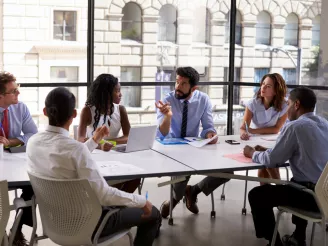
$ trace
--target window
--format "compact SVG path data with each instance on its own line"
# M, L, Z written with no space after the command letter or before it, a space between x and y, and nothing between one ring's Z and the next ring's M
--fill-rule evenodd
M141 9L136 3L130 2L126 4L122 10L123 17L122 18L122 39L135 40L133 41L141 42L142 40L142 13Z
M312 46L319 46L320 42L320 16L315 16L317 17L313 20L312 35Z
M256 34L256 44L270 45L271 41L271 17L267 12L263 11L259 13L258 17L257 15Z
M289 14L286 19L285 32L285 41L284 43L285 45L298 46L298 42L299 26L299 21L298 17L294 14Z
M254 82L258 84L260 84L261 81L264 76L270 72L270 69L268 68L255 68L254 73ZM257 86L253 87L253 89L254 94L255 96L257 92L260 87L258 86Z
M241 13L238 11L237 10L236 17L236 21L235 38L235 44L241 45L242 41L242 26L241 22L242 20ZM227 21L225 27L226 33L225 38L225 42L228 43L230 42L230 10L227 15Z
M124 106L129 107L140 107L141 105L141 91L140 87L132 86L123 86L122 88L121 86L122 98L122 102ZM121 67L121 82L140 82L141 80L141 68L139 67Z
M211 25L210 20L211 22L211 17L210 13L207 8L203 7L199 7L201 8L197 8L194 10L193 29L193 42L196 42L208 44L210 43L210 29Z
M286 84L291 85L296 85L297 83L296 69L294 68L286 68L288 69L283 69L283 77L286 83Z
M233 105L239 105L240 103L240 87L238 86L234 86L233 89ZM228 85L224 85L223 92L223 104L228 104ZM241 69L239 68L235 68L234 71L234 81L238 81L239 83L240 79ZM224 70L224 81L228 81L229 77L229 71L227 67L225 67Z
M197 72L198 72L200 77L198 86L198 90L199 90L207 94L208 94L209 88L209 86L203 86L202 87L201 82L205 82L209 81L208 76L208 68L206 67L194 67Z
M173 5L167 4L163 6L162 6L159 12L158 31L158 41L167 41L171 42L176 43L177 37L177 11L176 9Z
M53 39L57 40L70 41L76 41L76 19L77 21L76 12L74 11L54 11L54 18L53 35Z
M50 68L50 82L55 83L75 83L79 81L78 74L79 70L78 67L72 66L73 67L53 66L51 67ZM76 103L77 103L76 107L79 108L79 95L78 91L79 87L66 87L75 95L76 99Z

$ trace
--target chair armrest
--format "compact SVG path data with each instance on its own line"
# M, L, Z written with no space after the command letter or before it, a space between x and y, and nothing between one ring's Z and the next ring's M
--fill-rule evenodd
M113 209L107 212L107 213L103 219L94 237L93 242L94 243L98 242L98 240L102 231L105 226L107 222L110 217L111 216L120 210L119 208L114 208L116 209Z
M24 199L22 198L15 198L13 202L13 205L10 206L11 211L12 210L16 210L21 209L23 208L32 206L32 202L30 201L24 201Z

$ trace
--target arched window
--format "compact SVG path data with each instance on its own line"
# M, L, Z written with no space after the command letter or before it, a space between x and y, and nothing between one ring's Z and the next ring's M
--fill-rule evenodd
M319 46L320 42L320 15L318 15L318 17L317 15L313 21L312 34L312 46Z
M134 40L135 41L141 42L142 40L142 12L140 7L135 3L129 2L124 7L122 11L123 16L122 19L122 39Z
M172 5L171 4L167 4L162 6L159 12L158 31L158 41L167 41L171 42L176 43L177 39L177 12L176 8Z
M285 45L298 46L299 25L299 20L296 14L291 13L293 14L289 14L286 19L285 32L285 39L284 43Z
M235 44L241 45L242 37L242 17L240 11L237 10L236 17L236 21L235 38ZM228 43L230 42L230 10L227 14L226 30L225 42Z
M256 44L270 45L271 43L271 16L265 11L263 11L259 13L257 17L256 32Z
M193 26L193 42L196 42L209 44L210 42L210 32L211 22L210 24L211 19L211 15L208 9L204 7L200 7L200 8L195 9L194 13Z

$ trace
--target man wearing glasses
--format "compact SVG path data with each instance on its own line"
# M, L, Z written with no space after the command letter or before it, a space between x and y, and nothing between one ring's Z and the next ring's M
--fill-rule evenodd
M37 132L37 127L33 120L27 107L24 103L18 101L19 89L19 85L16 84L16 78L12 74L5 72L0 72L0 123L1 121L0 130L0 143L5 147L13 147L22 145L26 145L30 137ZM24 224L32 226L31 210L26 212L24 208L23 215L14 241L14 245L24 246L27 245L25 238L21 231L22 225ZM30 200L33 194L32 188L28 187L22 188L22 193L21 197L25 200Z

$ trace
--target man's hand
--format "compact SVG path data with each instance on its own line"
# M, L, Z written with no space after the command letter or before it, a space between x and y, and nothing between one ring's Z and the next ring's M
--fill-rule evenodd
M111 143L107 142L105 142L105 143L101 145L101 150L105 151L106 152L110 151L112 149L113 145Z
M245 157L252 158L253 154L255 151L256 150L252 147L247 145L244 147L244 151L243 152Z
M99 143L103 138L108 136L109 135L109 131L108 127L104 125L104 126L97 128L94 133L93 138L94 141L99 144Z
M144 215L143 213L142 216L143 219L148 218L151 216L152 212L152 207L153 205L148 201L146 201L146 203L144 207L141 209L144 211Z
M253 148L257 151L262 151L262 152L267 150L268 149L264 147L259 145L257 145Z
M209 139L217 135L215 134L217 133L212 132L208 132L205 137L207 139ZM218 140L218 137L216 138L209 143L210 144L216 144Z
M0 143L2 143L5 147L10 146L10 142L7 138L0 136Z
M171 107L169 103L163 103L161 100L157 103L155 103L156 108L159 109L159 110L163 115L167 116L172 117L172 112Z

